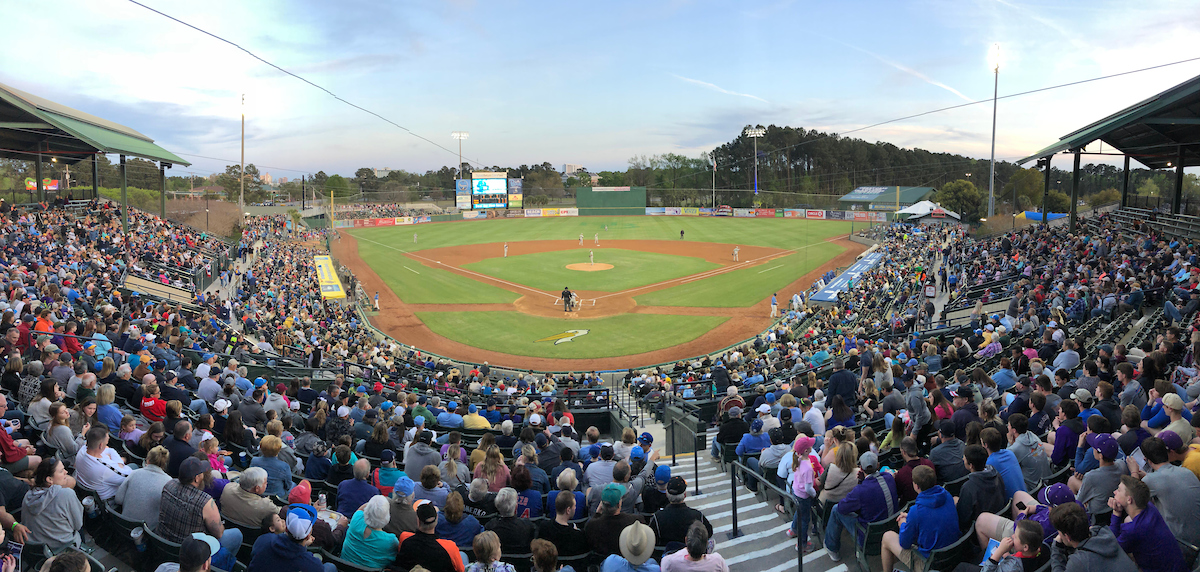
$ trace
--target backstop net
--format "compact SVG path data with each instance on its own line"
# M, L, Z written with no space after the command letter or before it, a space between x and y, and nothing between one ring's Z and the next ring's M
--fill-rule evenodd
M582 187L573 189L576 194L576 202L581 216L595 216L644 215L646 205L646 187Z

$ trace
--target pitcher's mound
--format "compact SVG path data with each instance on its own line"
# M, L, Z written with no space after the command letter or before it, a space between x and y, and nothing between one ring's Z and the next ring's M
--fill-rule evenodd
M567 269L579 271L600 271L612 269L614 265L602 263L574 263L566 266Z

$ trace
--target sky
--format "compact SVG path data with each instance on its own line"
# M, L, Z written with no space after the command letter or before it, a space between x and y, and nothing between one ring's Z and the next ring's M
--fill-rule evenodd
M453 130L470 132L461 150L476 165L580 164L592 171L625 169L631 156L676 153L695 157L735 138L746 124L782 125L841 133L890 119L992 97L994 79L987 52L1000 44L1000 96L1200 57L1200 9L1195 2L948 0L807 2L799 0L748 2L672 0L595 2L288 0L177 2L142 0L144 4L225 39L404 128L349 106L321 90L276 70L245 52L126 0L2 0L0 14L7 32L0 35L0 82L131 127L194 164L170 175L216 173L240 157L240 114L245 110L245 160L280 178L318 172L351 174L361 166L422 172L458 162ZM1200 74L1199 61L1003 100L997 109L996 158L1012 160L1027 156L1076 129ZM991 101L852 133L852 137L987 159L991 148Z

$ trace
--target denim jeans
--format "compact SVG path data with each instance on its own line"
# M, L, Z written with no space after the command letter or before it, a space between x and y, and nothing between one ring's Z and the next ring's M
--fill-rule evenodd
M1182 321L1182 315L1178 308L1170 301L1164 302L1164 311L1168 316L1171 320L1175 322Z
M791 529L796 534L800 541L801 548L808 542L808 532L811 515L813 498L802 498L796 497L797 507L794 517Z
M849 530L852 535L857 535L856 528L858 522L858 518L856 513L845 514L838 511L836 504L832 511L825 530L825 547L832 554L840 554L841 534L843 529Z
M209 412L206 402L202 399L195 399L190 402L189 407L192 410L201 415L208 414Z
M234 554L237 554L241 546L243 539L243 535L242 531L236 528L230 527L225 529L222 536L219 540L221 546L227 549Z

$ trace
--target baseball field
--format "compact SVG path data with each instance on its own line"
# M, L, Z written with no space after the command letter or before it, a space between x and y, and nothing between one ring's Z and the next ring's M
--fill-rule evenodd
M370 298L379 293L380 311L369 319L377 328L403 342L439 355L514 367L562 371L628 368L670 361L716 351L759 333L771 325L770 297L777 293L781 312L793 293L807 288L823 271L849 265L864 247L846 240L850 222L799 219L629 216L496 219L388 227L339 229L340 237L332 240L334 256L356 274ZM563 289L571 290L572 311L564 311Z

